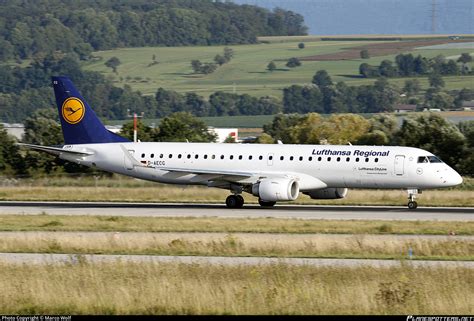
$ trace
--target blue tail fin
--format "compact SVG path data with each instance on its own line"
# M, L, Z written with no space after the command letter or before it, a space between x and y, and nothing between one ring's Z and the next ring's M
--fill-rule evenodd
M79 144L108 143L117 142L129 142L129 140L118 135L106 129L103 124L77 90L74 86L69 78L65 77L52 77L52 81L54 90L65 143L66 145Z

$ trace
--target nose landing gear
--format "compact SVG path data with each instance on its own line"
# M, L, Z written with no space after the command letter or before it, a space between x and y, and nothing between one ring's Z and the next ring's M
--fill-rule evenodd
M416 209L418 205L416 201L415 200L417 193L418 195L418 190L416 189L410 189L406 192L408 192L408 200L409 198L408 207L411 211L412 210ZM421 194L421 191L420 192Z

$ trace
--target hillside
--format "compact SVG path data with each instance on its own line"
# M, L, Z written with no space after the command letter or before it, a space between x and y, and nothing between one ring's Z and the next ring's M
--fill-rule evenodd
M401 51L397 49L390 54L383 50L381 56L374 55L369 59L352 58L347 60L343 55L339 58L328 61L309 59L301 67L289 68L285 66L288 59L294 57L304 58L320 55L327 55L336 57L342 53L361 46L381 46L381 41L319 41L319 38L309 37L297 37L300 39L287 41L279 37L279 41L269 41L269 37L264 39L267 43L248 45L230 46L235 52L234 58L228 63L218 68L216 72L208 75L193 74L190 62L195 58L205 62L212 62L215 55L222 52L223 46L199 47L154 47L121 49L95 52L96 60L85 64L86 69L100 72L114 80L114 85L122 87L127 85L146 94L154 94L157 88L161 87L182 93L195 92L203 96L208 96L215 91L246 93L257 97L266 96L281 98L283 88L296 84L308 84L317 70L326 69L335 82L343 81L350 85L360 85L373 83L373 79L360 78L358 68L363 62L375 65L386 59L392 60L400 52L410 52L430 58L440 55L447 57L457 56L464 52L474 52L473 44L466 43L454 49L433 49L417 48L417 41ZM450 76L445 78L446 89L474 88L474 76ZM113 56L118 57L122 63L115 73L103 63ZM403 86L406 78L390 78L390 82ZM275 61L277 68L272 73L266 69L269 61ZM426 77L419 78L423 88L428 88L428 81ZM298 49L298 43L303 40L305 44L305 49ZM151 65L153 54L159 63ZM395 42L382 42L391 48ZM420 41L420 46L427 43Z

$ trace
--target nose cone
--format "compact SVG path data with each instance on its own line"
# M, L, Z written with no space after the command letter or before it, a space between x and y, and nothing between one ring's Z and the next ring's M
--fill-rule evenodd
M454 170L453 169L449 176L447 180L448 185L451 186L456 186L462 184L463 180L462 176L461 176Z

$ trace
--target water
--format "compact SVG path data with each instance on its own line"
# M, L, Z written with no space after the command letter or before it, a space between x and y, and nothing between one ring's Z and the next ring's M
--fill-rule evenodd
M309 29L308 33L315 35L380 34L432 34L432 6L433 0L232 0L239 4L250 4L271 9L278 7L296 12L304 16L305 22ZM461 34L474 33L474 0L435 0L435 34Z

